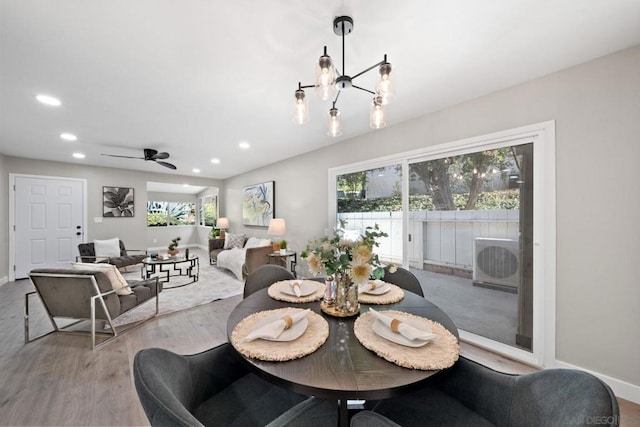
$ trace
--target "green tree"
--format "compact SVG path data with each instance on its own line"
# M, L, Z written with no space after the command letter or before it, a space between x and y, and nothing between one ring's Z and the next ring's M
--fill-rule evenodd
M436 210L457 210L457 205L454 196L454 186L460 189L455 193L469 193L463 209L470 210L475 208L484 183L492 176L493 169L499 170L504 168L510 153L510 146L498 149L488 150L458 156L439 159L412 164L410 170L413 177L422 181L425 185L427 192L432 198Z

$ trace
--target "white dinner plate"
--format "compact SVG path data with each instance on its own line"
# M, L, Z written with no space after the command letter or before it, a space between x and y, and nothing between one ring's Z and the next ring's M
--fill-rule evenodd
M370 289L362 292L364 293L372 295L382 295L390 291L391 289L390 285L386 283L383 285L378 286L374 289Z
M426 340L410 340L398 333L393 332L392 330L379 320L375 320L372 327L373 331L379 336L397 344L410 347L422 347L437 337L437 335L430 339ZM400 320L407 323L416 328L428 332L432 331L422 323L413 319L403 319Z
M309 322L306 317L295 323L288 329L283 331L280 336L274 339L264 338L260 338L265 340L274 341L279 341L281 342L292 341L298 338L306 331ZM275 316L270 316L262 320L255 325L254 330L256 330L270 323L281 319L284 315L273 315Z
M300 285L300 297L308 296L316 292L318 288L318 284L311 281L299 281ZM287 295L293 296L297 296L294 291L293 286L294 280L290 281L285 281L285 285L281 287L281 292Z

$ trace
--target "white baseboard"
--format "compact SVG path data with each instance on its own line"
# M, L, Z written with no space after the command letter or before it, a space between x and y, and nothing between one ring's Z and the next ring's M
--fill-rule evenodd
M6 276L2 276L4 277L0 277L0 285L2 285L8 282L8 277Z
M629 383L609 376L560 361L556 360L554 367L566 369L575 369L587 372L599 378L610 386L616 396L623 399L630 401L636 404L640 404L640 386Z

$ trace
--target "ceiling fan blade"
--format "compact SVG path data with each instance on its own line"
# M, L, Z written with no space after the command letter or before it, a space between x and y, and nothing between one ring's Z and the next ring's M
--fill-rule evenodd
M139 157L127 156L120 155L104 154L100 154L103 156L115 157L120 158L141 159L145 159L143 157Z
M171 169L176 170L177 168L176 166L170 163L162 161L156 161L156 163L157 163Z
M159 152L151 157L152 160L162 159L166 159L170 157L169 153L165 152Z
M158 151L154 149L150 149L146 148L143 150L144 154L144 159L147 160L154 160L154 156L158 153Z

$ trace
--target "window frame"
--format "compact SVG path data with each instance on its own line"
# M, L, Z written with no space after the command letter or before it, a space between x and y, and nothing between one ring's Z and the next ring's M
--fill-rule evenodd
M471 152L530 142L534 144L534 162L533 219L534 223L533 240L534 265L533 274L533 347L531 352L519 349L463 330L458 331L462 340L534 366L545 367L555 362L556 314L556 195L555 122L553 120L426 147L406 152L331 168L328 171L328 223L330 227L336 227L337 197L337 176L394 164L402 164L403 246L402 251L403 265L408 267L409 175L409 163L436 159L446 156L467 154Z

